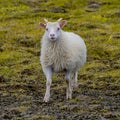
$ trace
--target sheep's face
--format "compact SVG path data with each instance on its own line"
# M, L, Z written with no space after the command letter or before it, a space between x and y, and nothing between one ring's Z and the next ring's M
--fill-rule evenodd
M51 23L53 22L49 22L46 24L46 28L44 29L46 29L46 33L48 38L48 40L53 41L57 41L60 34L61 29L59 24L57 22Z
M61 28L66 24L66 20L59 19L57 22L49 22L45 19L46 24L40 23L40 26L46 30L46 33L48 40L53 41L55 41L60 40L58 39L61 32Z

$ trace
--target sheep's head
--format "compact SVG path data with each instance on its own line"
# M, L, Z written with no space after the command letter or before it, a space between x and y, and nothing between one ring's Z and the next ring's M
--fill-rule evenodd
M46 24L42 23L40 23L40 26L46 30L46 34L48 38L48 40L53 41L57 41L61 31L61 28L65 26L67 22L65 21L67 20L62 20L62 18L61 18L55 22L48 22L48 20L46 19L43 20L47 23Z

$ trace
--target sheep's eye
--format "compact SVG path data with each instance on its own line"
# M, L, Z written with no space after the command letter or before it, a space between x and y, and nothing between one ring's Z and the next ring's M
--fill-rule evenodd
M58 26L57 30L59 31L60 29Z
M46 31L48 31L48 28L46 28Z

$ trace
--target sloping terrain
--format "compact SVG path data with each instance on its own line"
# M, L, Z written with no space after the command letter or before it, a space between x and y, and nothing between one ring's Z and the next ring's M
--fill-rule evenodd
M0 120L109 120L120 120L120 1L118 0L6 0L2 1L0 1L0 72ZM68 24L63 29L67 31L72 31L80 35L84 39L87 46L88 55L87 62L83 68L79 71L78 80L78 87L74 91L72 100L66 100L66 83L64 79L63 73L58 74L53 76L53 81L51 89L51 97L49 103L44 103L43 98L45 91L45 80L39 60L40 52L40 41L43 34L44 30L39 27L39 22L43 22L43 19L46 18L49 20L54 21L62 17L67 20Z

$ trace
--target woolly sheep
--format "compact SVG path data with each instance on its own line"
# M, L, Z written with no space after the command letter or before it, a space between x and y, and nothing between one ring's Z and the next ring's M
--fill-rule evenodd
M66 96L67 99L71 99L72 97L72 92L73 88L77 86L77 73L79 69L83 66L86 61L86 55L87 49L86 51L86 46L83 39L81 37L74 33L70 32L66 32L61 29L66 25L67 21L66 20L62 20L62 18L61 18L55 22L48 22L48 20L46 19L44 19L46 23L47 24L41 23L40 22L40 26L46 30L42 38L41 43L41 57L40 57L42 68L47 80L46 83L46 92L44 98L44 102L48 102L50 97L50 88L52 81L52 72L56 72L65 71L65 77L67 85Z

